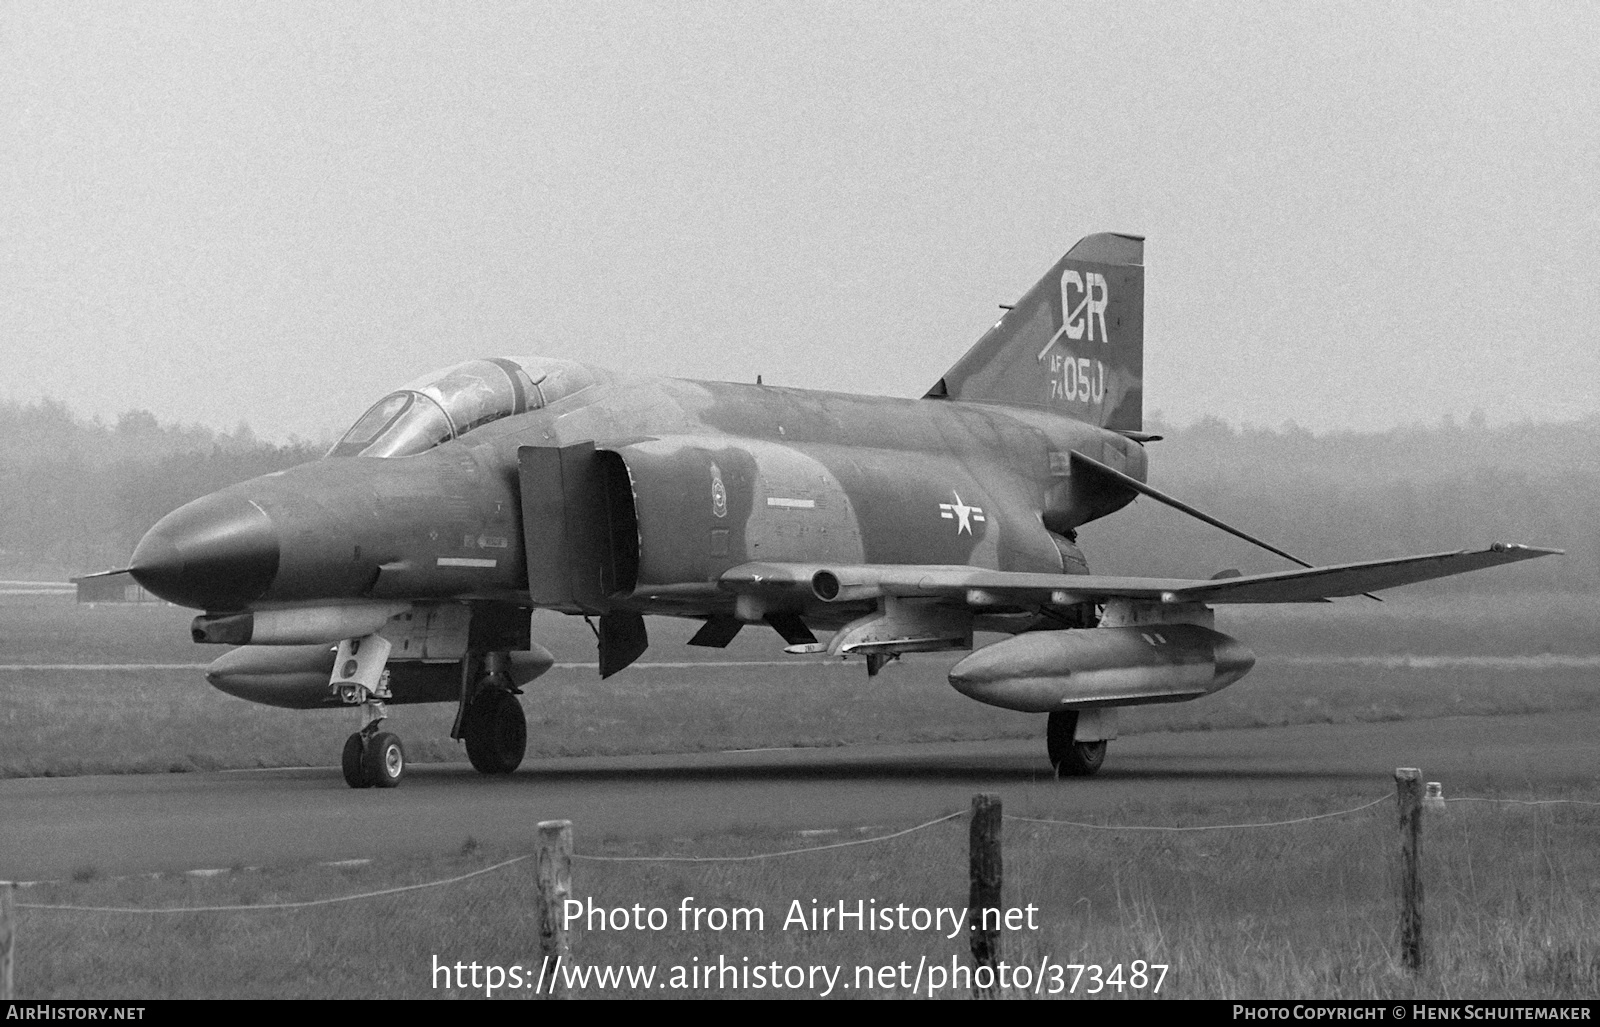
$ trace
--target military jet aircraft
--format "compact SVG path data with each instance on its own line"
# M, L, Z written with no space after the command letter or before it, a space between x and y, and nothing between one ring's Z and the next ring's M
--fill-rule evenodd
M975 631L1010 635L956 662L948 680L966 696L1009 709L1046 713L1047 757L1062 776L1099 770L1121 706L1194 700L1238 680L1255 662L1248 647L1213 629L1214 604L1317 602L1554 553L1503 543L1481 549L1315 568L1148 485L1143 421L1143 238L1099 233L1079 241L919 400L615 373L556 358L489 358L464 362L379 399L322 460L250 480L189 503L160 520L137 545L129 570L152 594L202 611L191 628L196 642L237 645L208 668L214 686L252 701L289 708L354 708L362 725L345 743L342 772L352 788L398 785L406 763L400 739L380 729L387 703L454 702L453 732L479 772L505 775L521 763L527 736L519 689L553 665L530 631L530 611L544 609L591 619L602 678L621 671L647 650L646 615L701 620L690 645L725 647L746 625L772 628L795 657L863 657L869 675L903 653L972 649ZM1170 505L1299 563L1286 571L1190 581L1091 575L1074 530L1142 495Z

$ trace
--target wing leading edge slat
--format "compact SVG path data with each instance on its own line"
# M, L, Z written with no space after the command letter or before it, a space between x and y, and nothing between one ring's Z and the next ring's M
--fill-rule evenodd
M851 601L880 597L969 598L969 593L984 593L1007 602L1060 604L1121 598L1172 603L1193 602L1220 604L1315 602L1399 586L1544 556L1561 554L1561 550L1497 543L1485 549L1438 553L1209 580L1047 574L990 570L966 566L926 565L750 563L731 568L719 578L723 587L738 592L808 592L826 601Z

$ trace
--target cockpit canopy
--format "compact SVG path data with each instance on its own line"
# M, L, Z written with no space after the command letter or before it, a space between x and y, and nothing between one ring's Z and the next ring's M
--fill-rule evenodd
M486 358L467 361L426 376L381 399L362 415L326 456L395 457L413 455L458 438L476 428L506 416L542 408L595 383L592 373L580 363L539 358Z

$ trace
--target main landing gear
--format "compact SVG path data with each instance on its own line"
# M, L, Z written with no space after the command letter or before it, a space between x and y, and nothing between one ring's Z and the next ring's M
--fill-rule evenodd
M471 765L483 775L503 775L512 773L524 759L527 739L526 719L520 701L510 654L490 651L479 658L469 658L463 667L463 685L460 705L451 736L464 742Z
M484 775L511 774L524 759L527 736L526 719L519 700L511 691L492 683L481 685L473 699L466 706L461 719L461 733L471 765Z
M1107 740L1076 741L1079 711L1052 711L1048 716L1046 737L1049 759L1058 777L1089 776L1098 772L1106 758Z

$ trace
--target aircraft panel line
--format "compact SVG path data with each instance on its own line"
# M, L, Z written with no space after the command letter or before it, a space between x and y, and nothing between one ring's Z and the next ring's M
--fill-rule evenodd
M211 665L204 663L141 663L119 664L18 664L0 664L0 671L139 671L162 670L205 670ZM790 659L786 660L639 662L631 666L642 669L683 669L721 667L799 667L837 664L844 666L844 661L810 661ZM598 667L598 662L557 662L552 669L571 670L592 670Z
M1389 668L1444 669L1464 667L1531 670L1600 668L1600 654L1450 655L1425 655L1399 653L1380 655L1344 655L1262 656L1257 665L1337 666L1346 665ZM206 670L209 663L132 663L76 664L15 663L0 665L0 671L113 671ZM694 669L698 668L856 666L845 660L820 660L787 659L773 660L638 662L631 667L642 669ZM594 670L599 665L595 662L556 662L551 668L561 670Z

